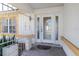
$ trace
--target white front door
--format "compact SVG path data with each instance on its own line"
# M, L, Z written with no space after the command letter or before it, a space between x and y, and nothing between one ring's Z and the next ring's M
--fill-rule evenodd
M37 17L36 21L37 19L36 23L37 27L36 25L37 30L36 28L37 32L36 31L37 34L37 41L40 42L50 43L54 43L56 39L56 21L54 16L52 15L44 15Z

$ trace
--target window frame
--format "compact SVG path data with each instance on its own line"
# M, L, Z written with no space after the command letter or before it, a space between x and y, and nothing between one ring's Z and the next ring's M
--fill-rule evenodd
M16 22L16 19L10 18L7 19L8 20L8 24L7 27L8 27L8 31L7 32L4 32L5 29L4 28L2 28L3 30L2 33L9 33L9 34L15 34L16 33L16 25L10 25L9 21L10 22L10 19L11 21L15 21ZM15 27L15 29L13 29L12 28L10 29L11 26L13 27L14 26ZM4 27L5 25L4 26L2 21L2 27ZM10 30L14 30L10 32ZM13 24L12 22L11 24ZM15 32L12 32L15 31ZM5 19L6 20L6 19ZM16 23L15 24L16 24Z

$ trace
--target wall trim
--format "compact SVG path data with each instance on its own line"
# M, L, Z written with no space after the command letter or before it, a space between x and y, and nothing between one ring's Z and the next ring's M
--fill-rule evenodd
M75 56L75 55L69 48L61 39L60 44L63 48L63 49L67 56Z
M66 45L67 46L66 49L67 47L73 52L69 54L73 55L72 54L72 53L77 56L79 56L79 48L77 47L71 42L66 38L63 36L62 35L61 39L64 43L65 45L63 47ZM67 50L67 52L68 52L68 51Z

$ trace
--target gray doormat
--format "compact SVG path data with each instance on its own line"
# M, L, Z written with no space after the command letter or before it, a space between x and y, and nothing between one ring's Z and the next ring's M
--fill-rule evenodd
M38 49L47 50L51 48L51 46L41 45L37 45L37 47Z

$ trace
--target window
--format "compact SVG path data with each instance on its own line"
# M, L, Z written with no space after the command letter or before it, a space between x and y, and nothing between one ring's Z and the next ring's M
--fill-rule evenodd
M2 4L0 4L0 11L2 11Z
M8 19L3 18L2 21L2 28L3 30L2 29L3 33L8 33Z
M2 20L0 18L0 33L2 29Z
M38 17L37 17L37 39L40 39L40 34L39 31L40 33L39 26L39 22L40 18Z
M5 11L12 10L16 10L17 8L11 5L6 3L4 4L5 3L0 3L0 11Z
M55 16L56 24L57 24L56 27L57 31L56 36L56 40L58 40L58 24L59 16Z
M3 23L3 33L16 33L16 24L15 19L5 19L7 20L4 19L2 23Z
M11 20L10 18L9 23L9 32L11 33L15 33L16 32L15 25L16 27L15 23L15 20Z
M3 5L3 11L7 11L8 9L9 8L5 5Z

